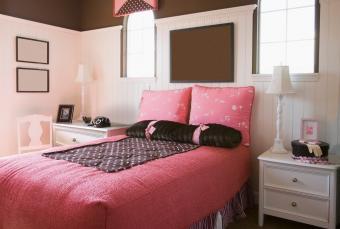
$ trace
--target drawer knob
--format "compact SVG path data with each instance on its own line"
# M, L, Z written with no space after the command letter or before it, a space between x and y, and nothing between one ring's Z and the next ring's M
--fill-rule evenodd
M77 140L78 139L74 138L73 137L72 142L76 143L74 142L77 142Z
M298 180L297 178L293 178L292 181L293 182L295 183L299 181Z
M292 202L291 205L293 207L297 207L297 203L296 202Z

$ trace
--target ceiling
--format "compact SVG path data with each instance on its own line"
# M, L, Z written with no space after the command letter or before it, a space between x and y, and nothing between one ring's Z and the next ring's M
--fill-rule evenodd
M112 16L113 0L30 0L0 0L0 14L2 14L34 21L70 29L79 31L83 31L112 26L121 25L123 21L123 18L116 18ZM159 10L155 12L155 18L161 18L199 12L219 9L251 4L256 4L258 0L174 0L159 0Z

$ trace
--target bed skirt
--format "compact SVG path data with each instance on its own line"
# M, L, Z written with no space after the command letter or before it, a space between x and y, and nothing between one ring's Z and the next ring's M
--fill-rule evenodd
M253 203L253 198L251 193L250 188L247 182L236 195L221 209L211 214L199 221L193 224L189 229L208 229L227 228L228 224L236 220L247 217L244 211L247 207L250 207ZM219 216L220 220L217 220Z

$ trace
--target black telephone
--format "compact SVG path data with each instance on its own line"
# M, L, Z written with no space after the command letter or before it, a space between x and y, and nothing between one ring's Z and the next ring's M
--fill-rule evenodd
M102 116L99 116L97 117L93 120L91 122L88 126L92 126L97 128L101 128L110 127L111 125L110 119Z

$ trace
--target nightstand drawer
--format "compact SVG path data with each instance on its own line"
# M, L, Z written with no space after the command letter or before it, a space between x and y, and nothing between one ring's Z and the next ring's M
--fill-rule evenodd
M329 174L318 173L312 172L307 169L298 169L288 166L280 166L268 164L265 164L264 169L264 185L266 186L278 188L295 191L328 197L329 197Z
M96 140L96 139L105 137L103 135L99 135L79 132L66 130L58 129L56 130L55 131L55 141L57 145L66 145L83 143Z
M266 189L264 191L264 208L269 210L291 215L297 217L309 218L310 219L317 220L325 222L328 222L329 200L325 199L321 199L304 196L274 190Z

